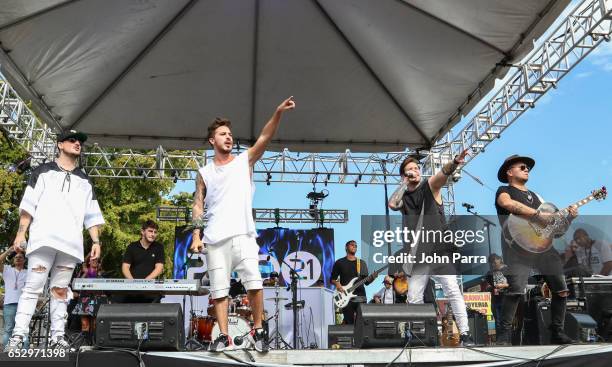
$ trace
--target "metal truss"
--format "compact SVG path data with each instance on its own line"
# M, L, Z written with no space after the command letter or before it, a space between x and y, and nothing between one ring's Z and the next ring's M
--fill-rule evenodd
M467 148L472 152L466 159L466 164L478 154L484 152L486 147L497 138L501 137L502 132L527 110L535 107L537 101L551 89L556 89L560 80L565 76L592 51L604 41L610 42L612 31L612 0L585 0L565 18L542 44L528 56L527 60L520 64L506 65L515 68L503 86L465 126L454 137L451 131L439 139L428 157L428 165L437 166Z
M534 107L539 98L552 88L556 88L559 81L603 41L609 41L612 33L612 0L583 0L558 26L542 44L522 64L506 65L516 69L506 80L501 89L488 100L482 109L455 134L452 130L437 138L433 148L428 152L423 152L423 172L425 177L436 173L459 152L468 149L472 152L466 159L466 164L479 154L508 127L527 110ZM258 182L274 183L281 182L335 184L384 184L385 180L392 185L399 183L398 167L406 155L420 153L409 151L380 154L359 154L346 151L340 154L307 154L293 153L285 150L279 153L267 153L254 168L254 179ZM181 180L192 179L199 168L210 162L213 157L208 151L165 151L162 146L151 152L104 148L95 145L82 155L81 164L91 177L136 178L145 179L149 178ZM55 147L52 131L44 124L40 123L4 80L0 79L2 94L0 118L0 125L8 136L20 143L33 156L33 166L39 161L53 158ZM454 197L453 182L461 178L460 170L442 191L447 214L454 215ZM476 91L470 98L478 98L481 91Z
M0 73L0 129L5 136L13 140L22 146L29 154L31 158L31 165L35 166L47 160L53 159L56 147L55 140L55 135L51 129L45 124L38 120L36 116L30 110L28 104L23 102L8 82L2 78Z
M316 223L322 225L326 223L344 223L348 222L348 210L342 209L290 209L268 208L253 208L253 217L256 222L283 223ZM157 221L187 222L191 222L191 208L187 207L157 207Z

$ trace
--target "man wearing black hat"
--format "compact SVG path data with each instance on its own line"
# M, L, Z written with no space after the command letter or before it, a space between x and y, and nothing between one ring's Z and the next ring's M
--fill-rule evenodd
M508 275L509 287L503 299L500 334L496 337L498 344L510 344L512 323L520 298L524 294L530 272L534 268L541 272L552 292L551 315L551 342L555 344L568 344L573 342L564 332L564 324L566 305L566 299L569 293L563 274L563 265L560 255L554 248L542 253L530 253L523 251L517 246L512 246L512 241L507 234L502 233L502 251L505 263L509 266ZM505 160L498 171L498 180L509 185L499 187L496 194L495 204L501 227L503 228L510 214L519 216L540 225L544 225L550 222L552 214L542 213L537 209L542 203L540 196L527 188L526 184L529 178L529 174L536 162L531 158L517 155L512 155ZM578 215L576 207L569 207L569 220L574 219Z
M50 324L51 339L47 348L67 349L71 347L64 336L68 302L72 298L69 285L76 264L83 261L83 227L87 229L92 240L91 259L100 258L100 245L98 228L104 221L90 181L85 173L77 167L77 160L81 152L82 143L88 138L85 134L74 131L68 131L58 135L57 144L59 155L55 161L44 163L35 168L31 174L20 207L19 228L12 248L17 252L26 254L29 265L25 284L18 302L13 333L5 347L5 351L21 349L28 334L30 321L35 310L39 295L42 293L48 278L50 278ZM26 234L29 226L29 237L26 242Z

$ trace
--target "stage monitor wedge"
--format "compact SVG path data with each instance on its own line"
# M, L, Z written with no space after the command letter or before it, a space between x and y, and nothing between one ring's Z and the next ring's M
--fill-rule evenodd
M409 341L408 346L436 346L438 339L437 321L435 307L431 304L361 304L358 309L355 325L354 343L356 348L389 347L402 347Z
M178 351L183 349L185 343L184 320L181 305L176 303L162 303L160 304L104 304L100 306L96 321L95 342L97 347L114 347L136 349L140 346L140 350L161 350Z

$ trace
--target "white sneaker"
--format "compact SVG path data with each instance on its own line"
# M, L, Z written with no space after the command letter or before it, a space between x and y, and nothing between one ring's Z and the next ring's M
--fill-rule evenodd
M66 339L64 335L61 336L56 338L52 338L49 343L49 348L52 349L63 349L72 352L76 351Z
M24 347L24 337L19 335L13 335L9 340L7 344L4 347L4 352L14 351L16 350L23 349Z

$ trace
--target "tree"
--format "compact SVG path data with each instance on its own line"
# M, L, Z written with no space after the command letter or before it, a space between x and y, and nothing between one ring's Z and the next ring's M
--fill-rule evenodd
M27 159L27 154L24 149L8 140L4 135L0 135L0 236L0 249L12 244L18 225L19 212L18 207L25 188L25 182L27 178L26 172L29 167L29 162Z

